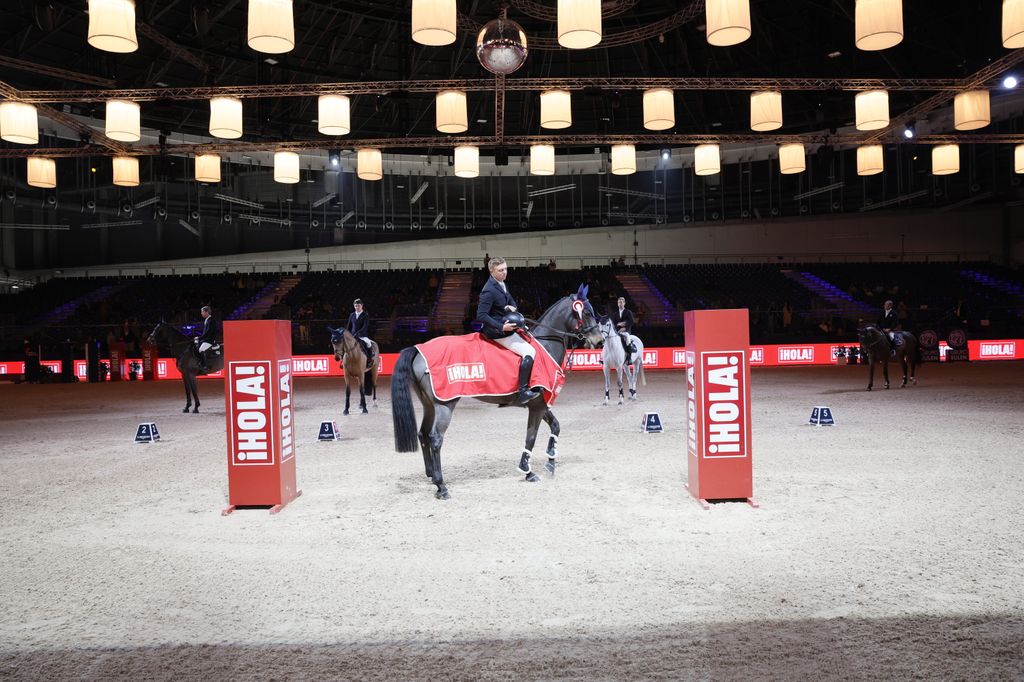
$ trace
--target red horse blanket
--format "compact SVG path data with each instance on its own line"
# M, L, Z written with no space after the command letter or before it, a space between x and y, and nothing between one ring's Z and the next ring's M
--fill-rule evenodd
M517 392L519 356L478 333L457 336L442 336L415 346L426 361L435 396L442 401L465 397L499 396ZM541 389L545 402L549 405L553 404L561 390L565 380L565 373L546 350L532 337L527 336L536 353L531 376L531 387Z

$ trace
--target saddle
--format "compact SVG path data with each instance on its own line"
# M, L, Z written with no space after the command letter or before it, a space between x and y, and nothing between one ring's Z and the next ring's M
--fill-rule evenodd
M439 337L415 346L426 362L434 395L440 400L451 400L464 397L482 397L515 394L518 390L518 372L520 356L478 333L464 335ZM551 406L560 391L566 375L548 352L532 336L527 338L536 351L529 386L540 389L547 404Z

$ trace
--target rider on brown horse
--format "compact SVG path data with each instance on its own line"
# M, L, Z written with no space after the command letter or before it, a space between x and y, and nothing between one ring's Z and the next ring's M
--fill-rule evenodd
M350 314L346 328L359 342L363 349L366 355L366 368L371 367L373 357L372 342L368 337L369 325L369 319L368 314L364 311L362 300L358 298L353 301L354 312Z

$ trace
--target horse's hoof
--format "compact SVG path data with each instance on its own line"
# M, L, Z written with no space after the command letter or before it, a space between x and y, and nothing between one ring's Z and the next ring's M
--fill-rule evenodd
M545 465L545 469L552 475L554 475L556 468L556 459L549 459Z
M349 410L347 409L343 411L343 415L346 416L350 415L349 414Z
M363 408L361 411L362 414L367 414L369 413L367 409Z
M183 413L189 413L190 411L190 407L187 407L182 410Z
M866 390L870 392L870 390L871 392L873 387L869 385Z
M193 414L198 414L199 412L198 406L192 410Z
M887 391L890 387L889 383L885 384L885 389L887 389Z
M435 498L441 500L446 500L450 499L450 495L447 489L442 490L438 490L435 494Z
M533 472L529 472L531 473L526 474L525 481L533 483L540 482L541 480L539 476Z

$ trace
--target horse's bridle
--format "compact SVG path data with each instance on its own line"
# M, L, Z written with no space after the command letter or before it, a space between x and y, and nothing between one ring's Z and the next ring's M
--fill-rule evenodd
M591 327L583 327L581 319L581 328L574 332L568 332L564 331L530 318L523 318L535 328L545 328L554 333L554 336L542 335L533 334L534 338L541 340L560 341L563 346L566 374L573 369L573 359L574 355L570 351L577 347L570 345L570 339L581 342L586 340L586 332L590 331Z

